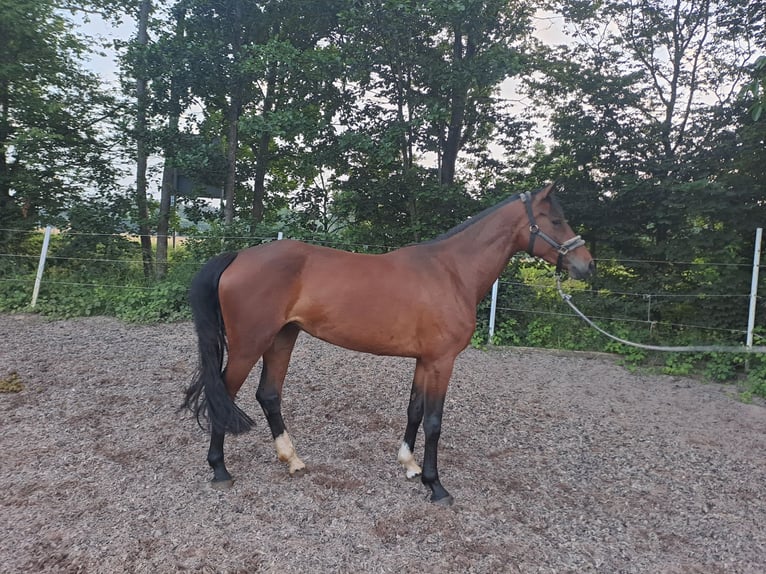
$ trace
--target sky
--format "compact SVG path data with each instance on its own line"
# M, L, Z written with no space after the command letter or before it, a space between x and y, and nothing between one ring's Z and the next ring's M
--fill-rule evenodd
M96 39L101 43L112 43L116 40L127 40L135 31L135 23L131 20L127 20L118 26L106 21L98 15L88 15L88 21L84 21L81 17L75 17L74 21L80 33ZM86 68L97 74L107 83L116 85L118 79L117 74L116 51L107 47L103 51L103 55L93 53L85 64Z

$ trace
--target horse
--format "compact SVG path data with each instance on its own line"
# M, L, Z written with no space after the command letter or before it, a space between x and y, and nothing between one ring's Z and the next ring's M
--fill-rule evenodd
M581 237L573 233L553 192L553 183L540 189L511 196L430 241L410 245L382 254L359 254L291 240L279 240L220 255L209 260L194 277L188 293L198 340L199 367L185 394L184 404L211 433L207 460L213 472L212 486L226 490L233 482L224 462L224 436L249 431L254 421L234 402L239 390L258 360L263 360L256 396L270 429L279 461L286 463L291 476L306 469L286 429L281 410L282 389L294 345L301 331L334 345L366 353L414 358L416 362L403 440L396 457L410 479L420 476L434 503L450 506L454 499L440 482L437 466L437 452L446 392L457 356L467 347L475 330L476 308L514 254L523 250L568 272L572 278L587 279L596 266ZM422 469L414 458L416 437L421 423L425 440Z

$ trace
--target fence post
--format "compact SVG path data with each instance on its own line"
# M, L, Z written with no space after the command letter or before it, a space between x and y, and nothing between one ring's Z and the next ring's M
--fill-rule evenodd
M45 229L44 239L41 251L33 292L31 303L31 308L35 307L38 296L46 259L52 229L49 224Z
M497 300L499 280L498 278L494 283L492 288L491 303L489 322L488 335L488 344L492 344L492 340L494 335L495 325L495 321Z
M757 297L759 268L761 252L762 228L758 227L756 231L755 245L754 249L753 264L750 299L746 346L749 348L753 346L753 334L754 328Z
M279 231L277 235L277 240L282 240L283 238L283 232L281 231Z

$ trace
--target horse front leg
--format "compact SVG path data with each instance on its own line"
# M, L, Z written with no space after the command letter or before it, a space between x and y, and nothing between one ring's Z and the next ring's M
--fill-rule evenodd
M417 362L407 413L408 418L403 441L397 456L398 461L405 469L407 478L411 479L420 475L422 481L431 491L431 502L450 506L454 499L441 484L438 475L437 454L445 396L448 384L452 371L454 360L428 361L419 358ZM422 469L416 462L413 453L418 430L422 422L425 436L425 449Z
M417 434L423 418L424 406L424 381L422 363L418 361L412 386L410 398L407 413L407 424L404 435L404 438L397 456L397 460L404 467L407 479L413 479L422 474L422 469L416 462L414 456L414 451Z
M438 443L440 438L444 399L444 396L426 399L425 414L423 425L425 440L423 467L421 478L423 484L429 487L431 491L431 502L447 506L453 503L454 499L442 485L439 478L437 459Z
M431 502L449 507L455 500L442 485L439 478L437 459L438 444L441 433L441 427L445 397L454 362L454 358L450 360L437 362L424 366L425 376L425 388L423 425L425 440L423 467L421 478L423 484L429 487L431 491Z

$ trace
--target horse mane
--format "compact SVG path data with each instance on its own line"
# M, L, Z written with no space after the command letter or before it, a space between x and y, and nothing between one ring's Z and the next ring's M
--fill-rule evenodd
M485 209L479 213L470 217L461 223L432 239L422 243L426 244L435 243L451 237L463 231L467 228L477 223L495 211L510 203L519 199L520 194L515 194L498 203ZM541 188L530 193L534 195L545 188ZM549 196L552 200L556 201L553 197Z

